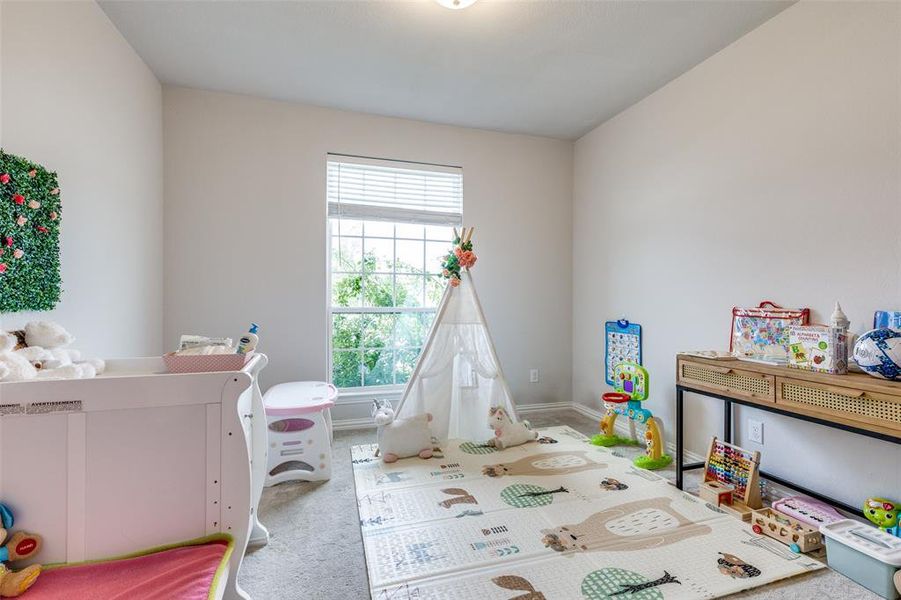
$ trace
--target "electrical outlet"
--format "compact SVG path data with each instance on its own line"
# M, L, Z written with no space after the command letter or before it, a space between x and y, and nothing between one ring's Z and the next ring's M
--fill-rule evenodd
M748 419L748 439L753 442L763 445L763 423L760 421L752 419Z
M530 383L538 383L539 381L539 369L535 368L531 368L529 374L530 380L529 378Z

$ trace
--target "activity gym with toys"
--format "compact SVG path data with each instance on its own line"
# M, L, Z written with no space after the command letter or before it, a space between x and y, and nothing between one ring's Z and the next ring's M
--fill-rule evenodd
M30 600L514 600L901 599L901 0L558 1L554 0L0 0L0 597Z

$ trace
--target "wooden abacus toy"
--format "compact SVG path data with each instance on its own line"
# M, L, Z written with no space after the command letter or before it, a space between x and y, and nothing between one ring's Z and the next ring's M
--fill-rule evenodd
M759 480L759 472L760 452L751 452L713 437L706 457L703 481L700 486L699 495L702 499L715 505L726 512L745 521L750 520L752 511L762 507Z

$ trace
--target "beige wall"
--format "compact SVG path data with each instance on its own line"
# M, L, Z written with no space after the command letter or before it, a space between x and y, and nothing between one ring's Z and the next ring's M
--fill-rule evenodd
M262 100L249 97L168 87L164 89L166 272L164 340L168 347L176 343L180 333L239 334L251 320L261 324L261 347L272 359L263 381L267 385L292 380L326 378L326 216L325 185L326 153L331 152L463 166L464 174L464 217L467 224L477 226L475 241L480 260L474 275L503 367L518 403L569 401L571 380L571 226L572 144L564 141L494 133ZM335 410L335 419L369 417L368 406ZM541 383L528 384L528 369L541 369Z
M840 300L856 332L870 328L874 308L901 309L901 129L899 3L801 3L792 7L684 75L577 141L575 153L574 215L574 398L595 408L602 388L602 321L625 314L644 326L645 361L652 375L652 408L671 427L673 420L674 353L682 349L722 348L728 344L731 307L771 299L788 306L811 306L816 321L828 320L834 300ZM762 451L764 468L856 503L870 494L896 494L901 487L901 467L896 446L747 410L736 416L740 443ZM690 407L691 445L698 452L721 424L716 400ZM752 415L766 421L763 447L745 439L745 420Z
M58 173L63 205L61 244L63 295L60 305L50 313L2 315L0 327L12 329L35 317L58 320L78 338L76 346L92 354L105 356L146 355L161 351L162 313L162 153L161 88L158 81L94 2L2 2L2 105L2 146L6 151L27 157Z
M273 358L264 383L326 377L325 158L327 151L464 166L466 222L476 226L480 262L475 277L507 377L519 404L570 400L594 406L602 387L602 322L623 314L645 325L645 355L653 380L651 407L671 426L675 351L726 345L730 307L770 298L791 306L811 305L816 320L827 320L833 300L840 299L857 332L865 330L875 308L901 308L901 240L896 219L901 209L901 34L898 3L799 3L575 143L568 142L479 131L177 88L164 89L93 3L2 2L0 128L3 146L59 172L65 209L62 243L65 294L61 306L48 315L70 327L87 351L109 355L151 354L172 346L181 332L237 335L252 319L263 324L262 347ZM765 422L764 466L855 503L866 495L901 490L901 468L892 446L757 413ZM696 451L719 426L718 407L692 400L689 440ZM338 419L368 416L364 405L347 404L334 412ZM4 315L1 327L16 327L34 315ZM757 447L743 438L748 409L737 415L740 444ZM541 383L528 384L528 368L541 368Z

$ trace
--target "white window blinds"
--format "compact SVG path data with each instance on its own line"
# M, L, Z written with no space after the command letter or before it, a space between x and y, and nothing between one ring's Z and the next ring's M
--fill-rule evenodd
M444 225L460 225L462 221L462 169L458 167L448 167L360 158L329 154L328 158L327 179L328 212L330 217Z

